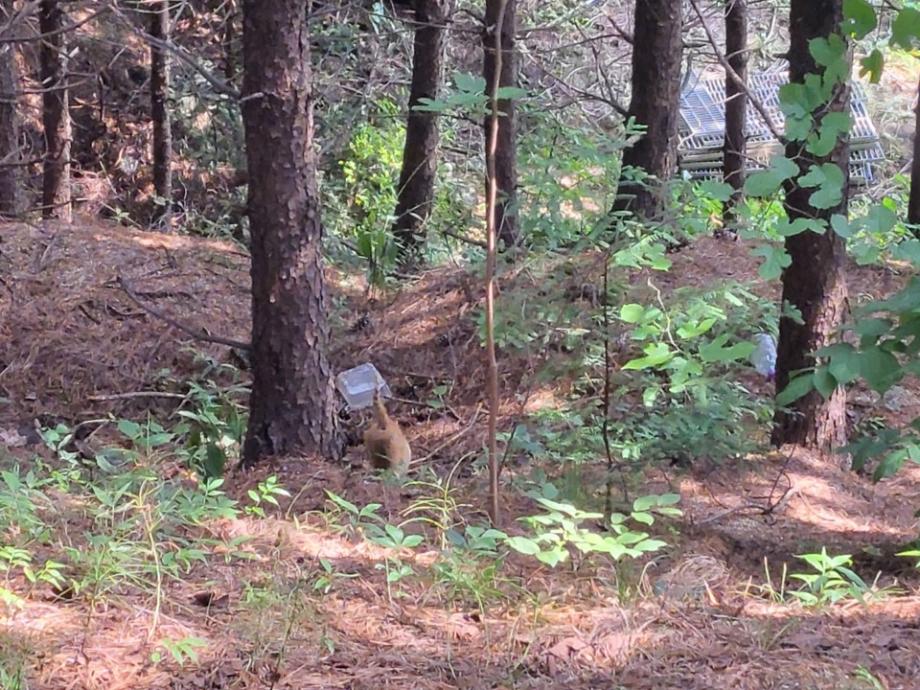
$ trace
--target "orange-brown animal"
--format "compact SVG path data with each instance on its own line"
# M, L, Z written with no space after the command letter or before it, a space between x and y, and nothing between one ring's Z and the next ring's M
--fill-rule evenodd
M398 423L388 415L378 388L375 392L372 409L373 417L369 426L364 433L364 442L372 467L379 469L389 469L399 475L404 475L408 470L411 459L411 450L408 442Z

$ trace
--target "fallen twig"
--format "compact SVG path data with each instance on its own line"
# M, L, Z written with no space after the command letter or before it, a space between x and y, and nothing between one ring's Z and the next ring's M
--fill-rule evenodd
M141 398L164 398L185 399L187 395L178 393L155 391L136 391L121 393L90 396L86 399L92 402L101 402Z

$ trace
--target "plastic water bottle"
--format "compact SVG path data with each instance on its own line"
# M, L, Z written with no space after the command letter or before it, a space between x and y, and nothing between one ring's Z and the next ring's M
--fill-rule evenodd
M773 336L767 333L759 333L753 337L756 348L751 357L751 360L757 372L763 376L769 381L772 381L775 375L776 357L777 357L776 346L776 342Z

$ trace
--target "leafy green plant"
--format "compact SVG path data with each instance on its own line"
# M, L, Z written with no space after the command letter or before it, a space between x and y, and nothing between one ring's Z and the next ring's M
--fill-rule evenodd
M385 523L378 513L382 505L378 503L371 503L360 508L342 497L326 489L328 501L327 510L327 518L332 525L341 525L342 518L346 519L348 524L341 527L352 536L362 533L375 523L380 524Z
M822 548L821 553L813 553L796 556L810 566L813 572L792 572L789 577L800 581L805 585L799 591L790 591L789 594L807 606L822 606L836 603L845 599L855 599L861 602L872 595L872 589L851 569L852 557L846 554L833 556L827 553L826 548Z
M179 410L177 414L187 421L190 428L186 437L185 446L190 466L206 479L222 476L226 463L237 460L246 428L247 418L243 406L233 399L239 390L218 390L208 389L194 383L190 387L189 397L195 404L195 408Z
M396 182L399 178L402 157L403 127L401 119L396 117L399 108L392 100L382 99L374 103L375 109L366 121L355 127L340 163L341 179L326 177L324 190L334 227L340 236L353 243L353 249L366 263L370 284L382 286L387 274L394 268L398 253L396 242L390 231L397 198Z
M27 541L38 539L44 540L48 535L48 528L39 513L39 502L48 504L48 499L42 491L44 483L31 469L23 474L18 464L9 469L0 470L0 525L15 525L17 533Z
M265 512L262 504L267 504L275 507L279 507L278 496L285 497L290 497L290 493L279 484L277 476L271 475L261 482L259 482L256 488L247 491L247 495L251 501L251 505L245 506L244 511L248 514L260 517L265 517Z
M436 532L441 549L445 548L448 531L452 530L462 522L460 511L468 506L457 501L450 477L444 478L436 476L429 480L417 480L409 483L406 487L419 491L419 494L401 514L407 517L407 523L418 522L433 528Z
M182 638L176 639L165 638L160 640L159 647L151 655L151 661L156 664L163 660L163 651L169 654L175 663L181 667L188 662L198 663L198 650L207 647L207 642L200 638L192 636Z
M630 514L614 513L611 517L607 533L600 533L583 526L584 522L603 520L603 513L583 511L571 505L540 497L535 500L546 509L544 513L519 519L531 528L533 536L513 536L506 538L507 545L520 553L534 557L541 562L553 567L568 560L571 554L570 547L582 555L602 553L615 560L623 558L636 558L646 553L658 551L666 546L665 542L650 537L648 533L629 529L628 522L652 525L656 515L673 516L681 514L675 506L680 497L672 493L661 496L649 496L636 499Z
M467 525L462 532L452 528L445 534L452 547L468 552L473 555L494 558L498 558L498 548L509 536L504 532L487 526Z

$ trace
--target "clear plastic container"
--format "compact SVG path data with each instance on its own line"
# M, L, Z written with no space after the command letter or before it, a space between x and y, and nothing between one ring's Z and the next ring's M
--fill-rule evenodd
M359 410L370 406L373 401L374 391L379 388L383 397L392 397L392 394L386 382L373 364L366 363L340 373L336 376L336 387L345 399L347 405L350 410Z

